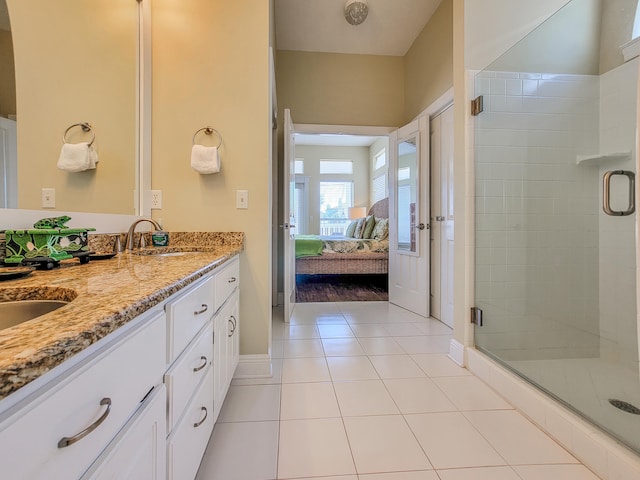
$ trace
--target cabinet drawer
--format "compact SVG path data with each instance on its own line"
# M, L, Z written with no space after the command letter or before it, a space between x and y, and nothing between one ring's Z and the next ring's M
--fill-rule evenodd
M164 313L160 312L148 319L124 339L107 345L91 360L49 386L45 386L32 403L27 405L0 426L0 450L3 454L2 469L2 478L29 479L78 478L89 466L122 427L151 388L161 381L165 365L166 326ZM64 446L64 438L77 440ZM80 432L88 432L84 437Z
M220 308L236 287L238 287L240 278L239 275L239 262L237 257L229 262L229 264L215 274L215 306L216 310Z
M132 417L91 467L79 480L105 480L109 479L128 480L164 480L166 476L166 433L165 402L166 394L164 385L158 385L147 397Z
M213 294L214 284L214 278L210 277L189 288L186 292L166 305L168 334L168 363L172 363L202 328L215 312L214 298Z
M178 359L164 377L167 388L168 407L167 412L169 433L181 415L189 400L204 377L212 361L213 355L213 323L209 322L183 354Z
M179 480L190 480L195 478L197 472L214 426L213 413L213 368L208 368L205 380L200 386L192 400L187 407L185 413L171 435L169 436L167 449L168 479Z

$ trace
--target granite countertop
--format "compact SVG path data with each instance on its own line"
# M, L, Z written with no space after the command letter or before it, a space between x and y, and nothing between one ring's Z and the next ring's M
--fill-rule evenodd
M59 268L47 271L37 270L25 278L0 282L0 302L24 299L57 299L71 301L67 305L30 321L0 331L0 399L4 398L107 335L219 266L243 250L244 233L170 233L170 246L138 250L134 253L121 253L108 260L92 260L82 266L77 259L62 262ZM183 256L161 256L150 254L159 251L167 252L186 251Z

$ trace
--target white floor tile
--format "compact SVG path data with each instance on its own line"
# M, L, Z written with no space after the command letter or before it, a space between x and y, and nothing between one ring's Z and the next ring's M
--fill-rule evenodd
M202 480L223 479L228 480L273 480L277 473L278 443L278 422L241 422L239 423L217 423L202 461L196 480ZM247 452L251 452L251 461L247 462Z
M310 419L306 420L289 420L280 422L280 445L278 459L278 479L355 474L356 472L342 420L338 419ZM246 462L246 453L253 450L241 449Z
M337 381L362 380L379 379L378 375L369 360L366 356L353 356L349 357L327 357L326 361L329 367L331 378L334 382Z
M380 355L369 357L376 370L380 376L380 378L405 378L426 377L425 373L417 365L408 355Z
M436 472L432 470L428 471L399 472L389 473L366 474L358 476L360 480L440 480Z
M335 325L319 324L317 328L318 328L321 338L332 338L355 337L352 331L348 325Z
M383 325L375 324L351 324L350 327L354 334L358 337L388 337L390 336L388 332Z
M488 386L483 382L474 376L459 376L457 377L441 377L433 378L434 383L436 383L452 402L461 410L494 410L513 409L513 407Z
M401 414L391 416L347 417L344 421L355 463L358 473L376 473L431 469L431 465Z
M435 469L506 465L506 463L494 449L480 434L468 420L460 412L434 413L411 415L404 416Z
M283 358L319 357L324 357L324 352L321 340L319 339L292 339L283 341Z
M396 414L400 413L393 400L381 380L364 380L366 381L334 382L334 386L341 412L343 417L352 416L379 415Z
M529 465L527 466L514 466L515 470L523 480L547 480L551 479L574 480L599 480L599 477L594 474L582 465Z
M443 335L452 333L452 329L445 324L437 320L433 319L427 319L423 322L414 324L423 334L428 335Z
M288 326L286 326L283 332L283 339L304 339L319 338L319 332L315 323L311 325L299 325L291 324Z
M219 416L217 422L237 422L258 421L279 420L280 408L280 385L272 385L237 386L231 385L224 402Z
M358 480L358 477L355 475L345 475L347 476L340 475L342 476L320 477L308 477L295 479L298 480Z
M396 324L390 324L384 325L385 330L389 333L390 336L399 337L407 336L405 337L419 336L423 333L414 325L410 323L398 323Z
M284 345L283 347L284 341L282 340L274 340L272 341L271 352L271 357L272 359L276 358L278 359L283 358Z
M416 335L414 336L394 337L408 354L442 353L448 353L450 347L451 335L433 335L429 336L425 335Z
M283 359L282 374L282 383L311 382L319 382L330 381L331 379L325 358L301 358Z
M506 461L511 465L540 464L565 464L578 463L576 459L517 411L510 410L508 411L483 411L465 412L465 415Z
M384 382L391 396L400 410L404 414L427 413L453 411L458 411L455 406L429 378L408 378L406 379L385 379Z
M333 356L352 356L365 355L365 352L356 338L323 338L322 341L326 357Z
M425 373L430 377L457 376L469 376L473 375L470 371L457 365L447 354L417 354L411 356L414 360Z
M282 385L281 400L281 420L303 419L340 417L340 410L336 398L333 385L330 381L325 383L295 383Z
M392 337L373 337L369 338L359 338L359 341L367 355L388 355L405 354L405 352L398 342L396 342Z
M522 480L514 470L510 467L504 466L506 467L482 467L458 469L440 470L439 469L438 474L441 480ZM550 480L554 479L561 480L565 480L564 477L549 477L545 480Z

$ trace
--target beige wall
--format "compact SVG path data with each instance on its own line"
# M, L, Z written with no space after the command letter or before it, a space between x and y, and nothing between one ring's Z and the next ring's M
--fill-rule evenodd
M128 0L58 0L54 2L47 0L9 0L8 4L12 25L15 53L18 126L18 207L36 209L41 206L41 187L56 188L56 210L130 214L134 213L134 193L136 157L136 89L137 4ZM87 121L94 126L100 162L96 170L68 174L56 168L63 133L71 124ZM70 141L79 141L79 136Z
M449 89L453 86L453 0L443 0L443 1L404 57L405 61L405 101L404 120L407 124Z
M277 55L277 68L276 77L279 109L290 108L294 123L328 124L333 125L372 125L379 126L400 125L403 119L404 89L403 57L303 52L278 50Z
M6 116L10 114L16 115L15 77L13 49L12 36L10 31L0 30L0 116Z
M163 210L154 210L154 217L162 219L163 226L169 230L226 231L242 231L246 233L246 250L241 256L241 354L264 354L268 352L271 314L270 239L270 121L268 53L269 39L269 3L258 0L230 2L154 0L152 12L153 38L153 77L152 188L163 190ZM189 167L193 133L208 124L221 132L224 141L220 150L222 170L219 174L200 175ZM235 208L236 190L249 190L249 208L241 211ZM207 140L200 136L200 144Z
M368 208L369 204L369 147L302 146L296 146L296 158L304 159L304 176L309 178L308 205L309 213L308 234L319 234L319 221L320 199L319 182L324 181L337 181L352 180L354 184L354 206L363 206ZM321 159L353 160L353 176L337 175L319 175L319 163Z

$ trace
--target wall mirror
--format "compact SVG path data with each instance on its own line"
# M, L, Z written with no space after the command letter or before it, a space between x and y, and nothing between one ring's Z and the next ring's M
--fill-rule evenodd
M397 249L401 252L413 254L417 254L416 229L419 216L419 183L418 134L415 135L399 141L397 147L398 164L396 173L397 217Z
M15 118L16 168L3 165L1 178L16 201L2 206L24 209L42 209L42 188L55 188L55 210L126 214L137 214L138 155L139 145L138 111L139 90L138 83L139 6L136 0L5 0L0 0L0 91L5 90L9 84L7 72L14 72L15 94L0 96L0 122L9 123ZM99 160L97 169L76 173L67 173L56 168L65 129L79 122L90 122L95 132L95 144ZM89 140L80 129L74 129L67 138L70 143ZM14 55L8 54L10 46Z

